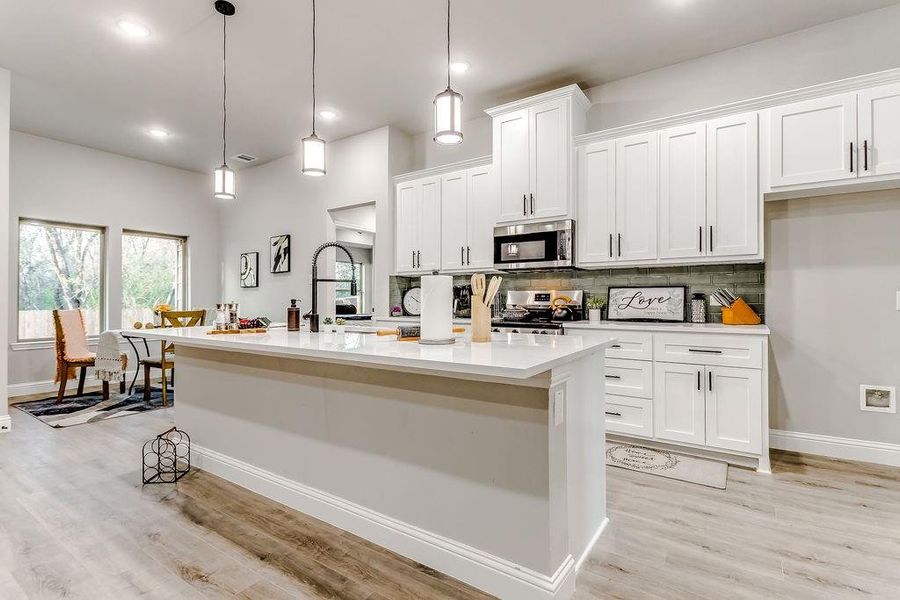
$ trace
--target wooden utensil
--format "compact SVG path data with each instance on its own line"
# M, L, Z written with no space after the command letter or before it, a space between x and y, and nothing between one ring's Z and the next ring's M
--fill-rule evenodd
M500 284L502 281L502 277L493 276L485 294L484 302L486 306L490 307L493 303L494 299L496 295L499 290Z
M490 342L491 338L490 325L490 321L491 317L489 309L485 302L485 274L476 273L472 275L471 284L472 284L471 313L472 322L471 331L471 341L477 343Z
M398 336L398 341L414 341L420 339L420 334L421 328L418 326L401 326L394 329L381 329L376 331L376 336ZM452 327L452 333L464 333L466 330L462 327Z

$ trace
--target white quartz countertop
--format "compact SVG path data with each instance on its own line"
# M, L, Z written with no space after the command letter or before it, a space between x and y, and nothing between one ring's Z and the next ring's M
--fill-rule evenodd
M642 331L684 333L748 334L755 335L769 335L770 331L766 324L754 325L724 325L720 323L660 323L638 322L624 322L606 321L594 322L586 321L568 322L564 323L565 331L583 329L604 331Z
M520 334L494 333L490 343L471 343L465 335L458 335L454 344L442 346L423 345L413 341L400 342L391 336L380 337L368 333L351 332L341 335L329 333L289 332L285 329L270 330L266 333L252 334L208 335L209 326L174 329L122 330L121 334L155 340L171 341L179 346L344 363L377 368L398 369L448 375L475 375L500 378L526 379L606 348L615 339L611 334L608 339L582 336L543 336Z

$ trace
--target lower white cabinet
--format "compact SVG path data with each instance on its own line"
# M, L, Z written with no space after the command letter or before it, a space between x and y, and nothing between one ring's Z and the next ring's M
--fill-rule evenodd
M691 365L655 362L654 430L656 439L702 445L706 442L705 393L704 368Z
M605 417L607 431L627 435L648 438L653 437L652 400L648 399L607 394L606 399Z
M706 418L706 445L717 448L753 453L758 453L761 448L761 429L759 425L761 418L761 371L753 369L722 367L707 367Z

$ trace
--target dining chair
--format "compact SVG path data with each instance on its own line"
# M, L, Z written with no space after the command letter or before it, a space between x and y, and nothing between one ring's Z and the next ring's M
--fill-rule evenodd
M172 370L171 382L174 388L175 360L175 347L174 343L161 342L161 350L159 359L149 357L139 360L144 370L144 402L150 402L151 396L151 372L154 368L162 370L162 406L168 406L168 384L167 371ZM198 310L174 311L164 311L160 313L161 326L175 328L205 326L206 309Z
M56 404L61 403L64 397L68 380L75 377L76 370L80 370L76 398L83 395L87 368L95 366L96 358L96 353L90 351L88 347L87 334L81 309L75 309L65 310L57 309L52 311L55 329L56 367L56 378L59 382ZM121 394L125 392L125 373L127 369L127 355L122 352L122 378L119 389ZM102 388L103 400L109 400L109 382L104 381Z

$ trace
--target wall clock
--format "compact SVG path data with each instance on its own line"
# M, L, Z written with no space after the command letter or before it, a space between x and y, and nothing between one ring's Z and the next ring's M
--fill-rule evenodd
M421 310L421 287L412 287L404 293L402 300L402 305L405 313L412 316L420 316Z

